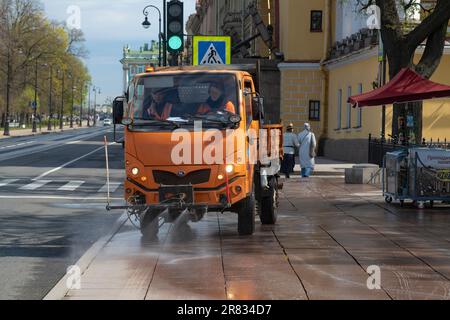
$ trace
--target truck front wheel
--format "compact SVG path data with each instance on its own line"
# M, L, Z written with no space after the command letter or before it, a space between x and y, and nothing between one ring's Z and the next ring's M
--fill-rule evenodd
M261 197L259 209L260 220L263 225L272 225L276 223L277 219L278 197L278 184L275 178L272 178L269 183L270 190L267 192L268 194Z
M251 194L245 199L241 203L238 210L238 231L239 235L243 236L247 235L251 235L254 233L255 229L256 205L255 192L255 188L253 187Z

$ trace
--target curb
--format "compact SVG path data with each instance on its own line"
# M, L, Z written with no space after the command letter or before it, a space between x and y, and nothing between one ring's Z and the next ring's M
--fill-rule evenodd
M92 262L103 248L106 246L128 219L126 214L124 214L117 219L117 220L109 233L101 238L90 247L85 253L74 265L78 266L81 271L81 276L86 271ZM62 300L67 294L69 290L67 287L66 283L69 276L67 273L47 294L42 300Z
M21 135L11 135L6 137L4 136L0 137L0 141L3 140L8 140L13 138L36 137L34 136L46 135L57 134L65 132L76 131L81 129L90 128L97 128L92 126L91 127L83 126L84 127L74 128L66 128L62 130L58 129L50 131L44 131L33 133Z

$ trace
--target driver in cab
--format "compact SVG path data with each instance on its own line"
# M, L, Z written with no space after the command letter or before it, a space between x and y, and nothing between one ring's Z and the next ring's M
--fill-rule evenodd
M152 92L152 102L150 106L145 113L147 113L146 118L152 119L160 121L164 121L170 118L172 111L173 107L172 103L166 102L166 89L157 89Z
M233 103L226 98L224 85L219 82L215 82L210 84L209 91L209 97L207 101L201 105L197 111L197 115L205 115L218 112L225 111L236 114L236 109Z

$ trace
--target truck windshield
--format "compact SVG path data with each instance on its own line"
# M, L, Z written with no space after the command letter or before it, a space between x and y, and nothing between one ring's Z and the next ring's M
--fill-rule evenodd
M150 75L146 77L140 78L137 82L133 104L133 117L136 123L159 124L162 122L175 123L188 123L192 121L201 120L207 123L214 124L226 124L230 116L234 114L239 114L237 95L237 86L235 77L233 75L221 74L191 74L189 75Z

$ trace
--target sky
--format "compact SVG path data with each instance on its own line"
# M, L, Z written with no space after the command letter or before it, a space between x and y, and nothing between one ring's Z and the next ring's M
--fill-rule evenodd
M109 97L113 98L122 94L123 80L122 66L119 61L123 55L123 47L128 44L132 49L139 49L145 43L149 43L153 40L158 41L158 14L155 9L149 8L149 21L153 24L147 31L141 25L144 19L143 8L148 5L154 5L160 8L162 13L162 0L40 0L49 19L61 21L79 21L86 38L85 46L89 52L89 57L85 61L92 77L93 84L101 89L102 94L96 98L99 104ZM184 0L185 22L189 15L195 12L195 0ZM79 7L80 19L73 20L74 12L70 6Z

